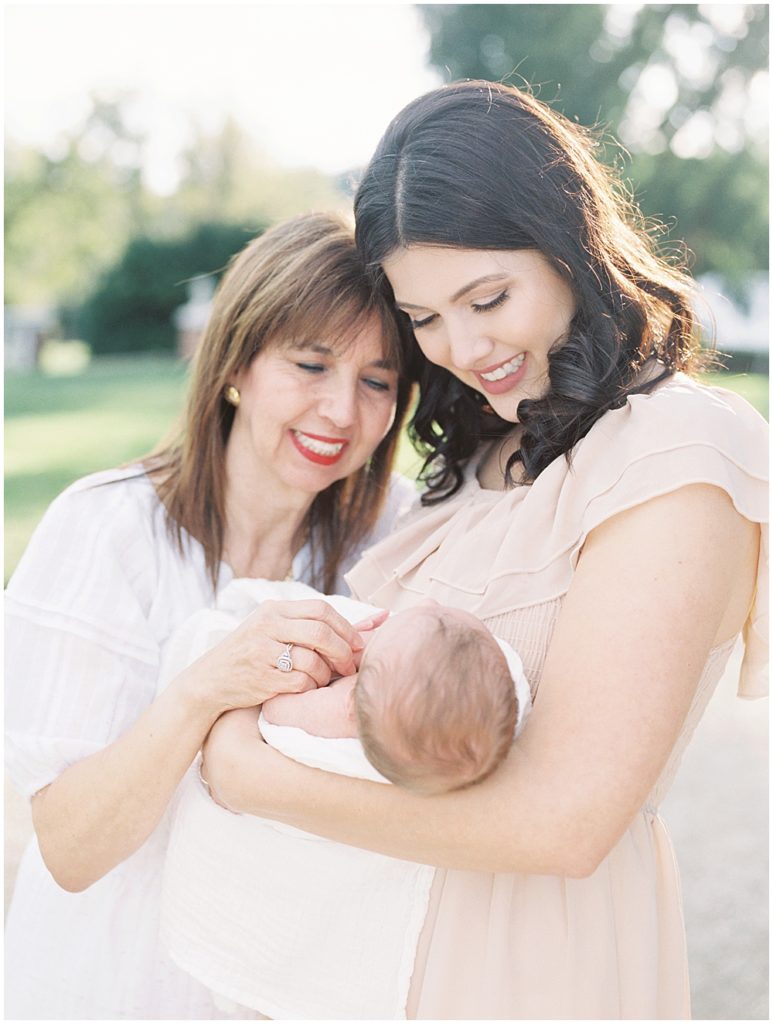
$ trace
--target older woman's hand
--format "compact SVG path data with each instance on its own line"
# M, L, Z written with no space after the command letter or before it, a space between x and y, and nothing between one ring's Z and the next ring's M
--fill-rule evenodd
M359 632L324 600L303 601L265 601L242 624L177 677L172 684L211 712L213 718L229 709L252 707L279 693L299 692L327 685L333 677L351 674L356 671L355 657L365 646Z

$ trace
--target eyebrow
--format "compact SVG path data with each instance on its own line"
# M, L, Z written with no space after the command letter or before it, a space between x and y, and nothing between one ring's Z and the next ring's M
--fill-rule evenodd
M311 351L324 356L334 357L337 355L336 351L328 346L313 342L309 343L297 342L291 344L290 347L300 351ZM391 371L396 371L396 365L392 360L386 359L378 359L370 362L366 365L369 367Z
M482 284L497 282L504 280L508 275L506 272L501 272L482 276L473 280L461 288L451 296L450 301L452 303L457 301L469 292ZM429 307L409 303L396 300L398 306L403 308L418 309L425 309Z

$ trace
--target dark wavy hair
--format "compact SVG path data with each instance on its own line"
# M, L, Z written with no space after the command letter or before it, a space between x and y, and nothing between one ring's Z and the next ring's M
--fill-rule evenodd
M507 483L517 462L523 465L523 482L532 482L558 456L570 457L572 448L606 411L623 406L629 395L649 391L677 370L692 372L702 363L691 300L692 282L682 266L657 254L652 234L622 186L595 155L596 137L521 89L484 81L466 81L439 88L413 101L392 120L363 176L355 198L356 241L369 268L388 290L380 264L398 248L421 244L470 249L539 251L572 287L577 308L568 333L549 353L549 388L542 397L522 400L517 408L522 434L519 450L507 461ZM483 396L413 352L412 359L419 359L420 400L409 428L415 443L425 456L426 504L449 496L461 486L464 464L484 438L504 435L513 425L490 413ZM641 373L646 361L658 372Z

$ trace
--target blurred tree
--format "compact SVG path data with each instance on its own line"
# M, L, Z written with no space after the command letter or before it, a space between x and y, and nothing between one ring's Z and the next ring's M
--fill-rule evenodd
M131 206L117 199L116 184L111 168L85 161L71 144L63 156L53 159L33 150L10 147L6 154L5 231L6 302L12 304L52 304L82 297L102 268L119 254L131 229Z
M81 336L88 342L95 354L135 352L153 350L175 351L176 333L173 321L174 310L188 299L188 282L197 276L211 275L219 279L230 258L267 225L261 224L250 231L239 225L224 223L207 223L178 239L161 239L138 235L130 241L121 259L105 274L82 308L79 323Z
M171 196L154 195L143 185L142 170L144 139L130 124L130 96L92 99L91 112L77 131L62 139L57 152L46 154L8 142L6 159L5 228L6 303L57 306L69 337L74 325L72 312L92 291L101 274L119 261L131 237L177 240L200 224L226 222L248 226L261 225L310 209L348 208L348 202L333 178L313 169L284 169L257 155L239 127L230 119L215 133L194 132L193 141L181 158L182 172L180 184ZM218 266L220 249L208 266Z
M140 172L142 139L126 127L119 100L92 99L92 109L78 130L62 140L53 156L9 142L6 152L5 229L6 303L11 304L46 305L70 304L79 301L93 285L95 276L119 256L131 232L141 228L146 215L147 197L143 189Z
M314 169L289 169L274 165L260 153L233 119L229 118L217 132L207 133L197 130L191 143L181 155L182 174L178 190L168 200L162 215L167 227L177 229L191 221L250 218L257 218L262 221L276 221L310 209L330 209L343 208L347 205L343 195L331 177Z
M767 267L767 141L762 103L752 104L751 97L762 98L767 85L768 5L652 4L522 4L418 5L431 36L430 61L450 79L483 78L529 84L535 94L581 124L612 129L632 154L623 171L631 181L645 215L665 220L671 241L682 238L695 253L695 272L717 271L738 292L749 272ZM621 151L602 135L600 156L621 163Z

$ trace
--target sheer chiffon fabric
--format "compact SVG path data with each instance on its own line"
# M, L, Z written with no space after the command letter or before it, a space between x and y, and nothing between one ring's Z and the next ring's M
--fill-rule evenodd
M559 458L530 486L503 492L482 490L471 467L466 485L456 497L424 511L416 511L398 534L373 548L347 578L357 597L398 611L427 596L472 612L519 651L535 697L551 636L585 538L592 529L616 513L692 483L713 484L728 493L741 515L762 526L757 594L743 633L746 646L739 695L762 696L766 691L767 581L767 425L741 398L720 389L707 389L680 375L649 396L634 396L622 409L607 413L575 448L570 462ZM710 652L684 728L654 790L622 838L591 877L583 879L438 870L417 960L408 1007L409 1016L426 1019L677 1019L689 1017L689 985L678 873L669 837L657 810L735 644L732 640Z

